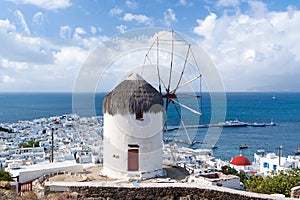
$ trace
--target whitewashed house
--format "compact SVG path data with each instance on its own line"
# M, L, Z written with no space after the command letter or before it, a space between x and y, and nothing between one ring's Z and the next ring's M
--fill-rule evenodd
M81 151L77 151L75 155L76 161L76 162L81 163L91 163L92 161L92 153L90 151L86 150L79 150Z
M193 175L189 176L188 181L189 182L194 182L203 185L209 185L220 186L228 188L237 189L242 189L241 185L240 184L240 179L238 176L232 175L226 175L222 173L207 173L205 174Z
M264 153L259 152L254 154L254 162L256 165L258 169L258 172L259 174L268 175L273 171L277 171L291 169L295 168L300 167L300 157L298 156L291 156L285 157L279 156L274 153L268 153L262 152Z
M156 177L163 175L162 164L163 159L162 142L163 118L163 101L161 96L158 91L137 74L133 73L111 91L105 98L103 104L104 125L103 142L103 167L102 174L114 178L131 178L140 179Z
M300 168L300 156L288 156L286 162L283 164L287 167L289 167L293 169L294 168Z

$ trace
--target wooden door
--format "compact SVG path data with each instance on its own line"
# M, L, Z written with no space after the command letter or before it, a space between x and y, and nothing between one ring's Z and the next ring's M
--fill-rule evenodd
M139 169L139 149L128 149L128 171L138 171Z

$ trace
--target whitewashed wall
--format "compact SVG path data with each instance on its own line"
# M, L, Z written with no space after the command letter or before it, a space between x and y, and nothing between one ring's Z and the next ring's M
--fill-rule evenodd
M112 177L128 176L128 148L129 150L128 144L134 144L139 145L139 172L153 172L153 176L161 174L163 154L162 149L162 131L163 127L162 116L162 112L158 113L144 113L144 120L142 121L135 119L135 115L122 115L118 114L113 116L108 114L104 114L104 128L103 151L103 169L102 174ZM159 174L154 173L156 170Z

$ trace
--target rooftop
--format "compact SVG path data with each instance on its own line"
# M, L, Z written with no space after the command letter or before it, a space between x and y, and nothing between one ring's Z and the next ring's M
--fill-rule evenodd
M251 165L251 163L247 157L240 155L235 157L231 160L230 164L238 166L246 166Z
M111 115L120 114L122 115L127 114L131 114L143 112L147 112L154 113L161 112L163 109L162 104L163 106L163 100L160 93L151 85L147 82L139 75L135 73L132 73L123 81L112 90L105 98L102 106L103 114L108 113Z

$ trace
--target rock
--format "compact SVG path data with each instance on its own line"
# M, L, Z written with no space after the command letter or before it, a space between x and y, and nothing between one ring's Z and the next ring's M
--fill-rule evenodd
M2 181L1 179L0 183L0 187L5 189L9 189L10 187L10 182L8 181Z

